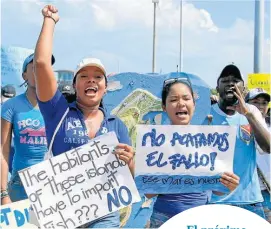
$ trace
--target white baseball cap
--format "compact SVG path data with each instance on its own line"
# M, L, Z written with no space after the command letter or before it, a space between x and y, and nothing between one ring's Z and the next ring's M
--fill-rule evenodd
M248 102L250 100L254 99L259 96L261 96L265 97L265 98L269 103L270 101L270 96L264 89L260 88L253 88L255 89L251 89L248 93L245 98L245 101Z
M100 60L101 59L93 58L84 58L77 66L75 72L74 71L74 76L76 76L79 71L85 67L90 66L94 66L99 68L104 74L106 77L106 70L104 66Z

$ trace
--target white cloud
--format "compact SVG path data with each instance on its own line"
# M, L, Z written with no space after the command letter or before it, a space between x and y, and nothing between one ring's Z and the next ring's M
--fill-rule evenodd
M234 62L239 67L243 74L245 81L248 74L253 72L254 40L254 25L253 21L248 21L237 18L235 22L228 28L220 28L214 33L206 30L196 31L185 28L183 31L183 53L184 61L183 70L187 72L193 73L201 77L214 87L216 83L216 79L225 65ZM163 68L163 71L174 71L179 63L179 30L171 33L166 30L157 38L160 39L157 55L158 63L157 69ZM270 43L270 39L264 41L263 47L262 72L270 72Z
M60 20L56 27L54 49L58 58L56 64L64 68L72 69L82 57L90 55L100 57L107 67L108 72L128 71L151 72L152 44L153 6L151 0L64 0L55 2L59 10ZM233 62L239 66L245 76L253 71L254 22L238 18L227 28L220 27L214 22L209 12L204 9L196 8L191 2L184 2L183 9L183 40L184 70L198 75L211 85L215 86L217 76L226 64ZM11 20L12 26L2 26L5 41L25 47L26 39L32 48L36 41L42 21L41 8L46 3L36 0L22 2L6 1L2 2L2 19L7 25ZM165 72L175 71L179 60L179 2L172 0L160 0L159 6L157 10L157 71L161 69ZM270 38L264 44L263 72L270 72ZM36 34L25 33L16 38L16 30L23 29L28 31L32 28Z
M105 12L101 6L94 4L92 4L92 7L95 18L97 22L106 28L112 28L116 26L116 21L114 17L111 13Z
M211 18L211 15L205 10L202 9L198 12L202 13L199 15L201 19L200 21L199 19L200 25L201 28L205 28L209 30L209 31L218 32L218 29L214 24Z
M150 28L153 24L153 3L149 0L138 0L134 1L120 0L108 0L106 1L94 0L90 2L90 4L94 13L96 22L101 26L111 30L114 27L118 27L122 26L127 27L132 26L135 24L141 24ZM183 5L183 26L196 30L199 29L205 29L211 31L217 32L218 28L211 19L211 15L206 11L202 9L195 8L193 4L184 2ZM160 0L157 9L157 26L163 28L168 27L174 29L179 28L180 24L180 7L177 3L172 0Z
M74 26L78 23L78 19L82 21L87 19L90 24L96 23L101 28L111 30L121 28L128 28L140 26L151 28L153 24L153 3L149 0L90 0L75 0L77 1L67 0L58 1L52 0L38 0L16 1L10 1L4 0L4 7L6 7L8 11L18 11L18 16L22 15L22 19L28 23L37 25L40 24L42 19L41 12L42 7L47 4L54 4L59 8L59 12L62 22L59 29L64 30L70 26ZM211 15L206 10L198 9L191 3L183 2L183 27L196 31L200 29L210 31L216 32L219 30L212 20ZM157 27L162 29L166 28L177 29L180 27L180 5L172 0L160 0L157 10ZM68 24L67 20L71 21Z

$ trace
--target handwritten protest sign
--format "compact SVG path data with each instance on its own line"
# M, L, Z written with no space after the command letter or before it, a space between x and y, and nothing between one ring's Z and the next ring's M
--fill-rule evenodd
M34 211L40 224L41 228L74 228L86 223L92 221L140 200L140 197L129 169L125 162L118 159L119 158L111 152L118 143L117 137L114 132L111 132L94 139L90 143L69 151L26 169L19 172L20 177L22 181Z
M137 129L136 158L136 179L137 186L140 192L157 194L161 193L176 193L197 192L207 190L227 191L227 188L222 185L219 180L221 173L226 172L232 172L233 168L233 161L236 133L236 128L228 126L195 126L191 125L187 126L163 125L138 125Z
M14 202L10 204L4 205L1 206L1 213L0 228L4 229L13 228L36 228L33 224L33 226L28 223L29 221L29 215L30 201L28 200L21 200L23 201Z

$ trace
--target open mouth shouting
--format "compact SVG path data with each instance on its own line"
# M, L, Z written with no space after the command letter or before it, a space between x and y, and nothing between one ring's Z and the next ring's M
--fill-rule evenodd
M234 98L235 97L234 92L235 92L235 88L231 87L233 88L228 88L230 89L226 90L226 94L225 92L227 98Z
M179 119L183 119L188 117L188 112L186 111L178 111L177 113L176 111L176 115Z
M87 87L85 90L85 95L91 97L95 96L98 90L98 87Z

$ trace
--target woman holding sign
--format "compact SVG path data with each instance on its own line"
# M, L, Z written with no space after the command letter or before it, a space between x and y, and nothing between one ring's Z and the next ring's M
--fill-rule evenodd
M77 67L74 74L73 85L76 94L73 103L68 103L65 98L57 88L57 82L51 64L50 60L52 52L54 28L59 20L58 10L52 5L43 7L42 14L44 18L42 29L35 50L35 68L37 93L40 109L45 120L48 143L54 156L78 147L87 143L92 139L96 137L111 131L115 132L120 144L114 149L119 158L127 163L132 174L134 167L134 160L133 162L134 153L133 148L129 145L131 144L126 126L116 117L108 115L103 107L102 98L106 92L107 84L106 71L104 66L99 59L93 58L87 58L82 60ZM115 212L83 226L91 228L95 227L108 228L112 228L119 227L119 213Z
M176 79L169 79L164 81L162 93L162 105L163 109L167 114L170 120L172 125L189 125L194 113L195 107L195 101L193 96L193 92L191 84L186 78L178 78ZM151 218L151 228L157 228L159 227L168 220L175 215L191 208L207 204L210 193L206 192L201 192L197 193L190 193L172 194L168 194L158 195L156 202L155 201L153 212ZM220 182L224 185L231 191L235 189L239 183L239 177L232 173L225 172L221 177ZM145 194L149 198L156 196L152 194Z

